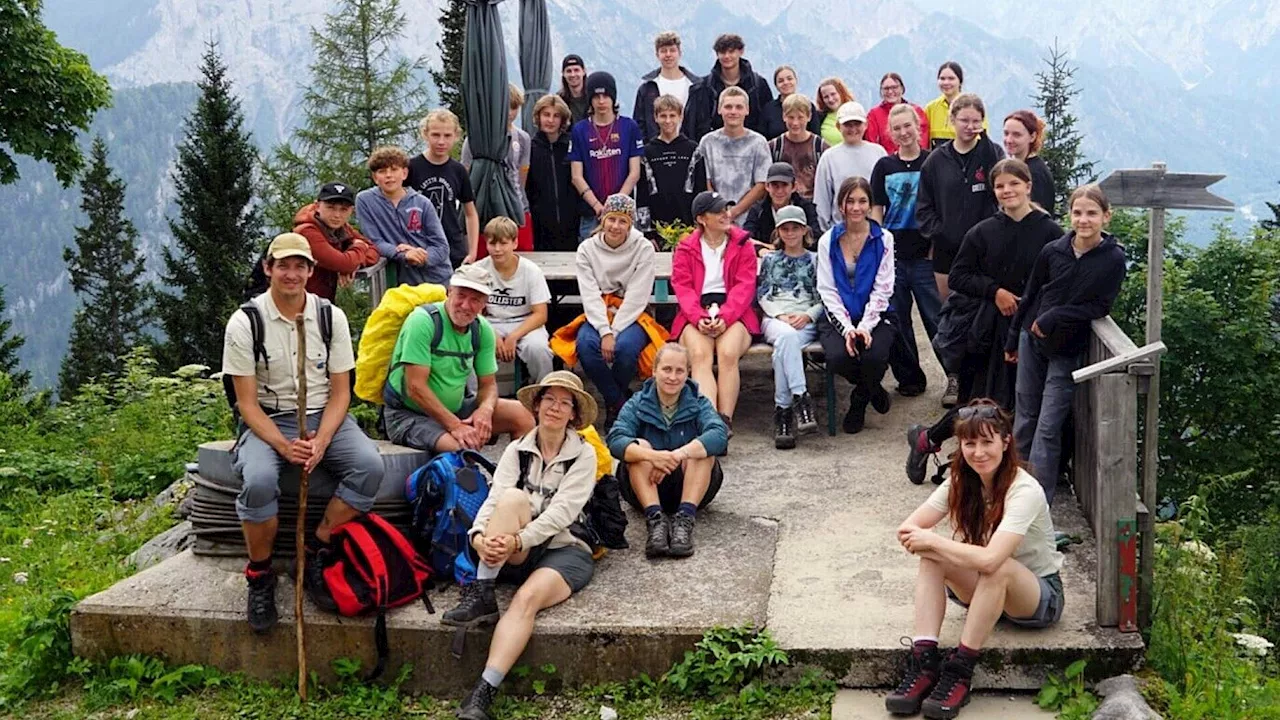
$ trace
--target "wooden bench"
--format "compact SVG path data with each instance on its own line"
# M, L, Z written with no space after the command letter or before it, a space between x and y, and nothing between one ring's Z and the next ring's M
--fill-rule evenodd
M835 392L835 376L827 367L824 351L820 343L815 341L801 349L807 366L823 369L827 411L827 425L828 435L832 436L836 435L836 420L837 408ZM744 356L771 356L774 348L767 343L757 342L751 345Z

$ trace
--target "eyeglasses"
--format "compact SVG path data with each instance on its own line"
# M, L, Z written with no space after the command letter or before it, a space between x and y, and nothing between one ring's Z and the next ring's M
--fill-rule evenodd
M575 405L573 399L564 399L558 400L549 396L544 396L540 402L545 406L549 406L559 408L559 409L572 411Z
M896 92L900 92L902 89L902 87L898 85L888 85L886 86L882 86L880 89L882 93Z
M994 420L998 418L999 414L999 408L993 405L977 405L973 406L967 406L959 409L957 413L958 420L967 421L974 418L989 420Z

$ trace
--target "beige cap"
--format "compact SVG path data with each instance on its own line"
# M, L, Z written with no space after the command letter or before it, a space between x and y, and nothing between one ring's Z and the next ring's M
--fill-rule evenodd
M585 391L581 380L573 371L559 370L547 374L540 383L523 387L517 393L518 400L527 408L536 415L537 410L534 406L534 401L537 395L542 389L550 387L559 387L569 390L575 398L579 416L577 425L579 429L593 424L598 414L597 404L593 397Z
M450 287L464 287L481 293L487 297L491 292L491 274L484 268L475 264L465 264L455 270L449 282Z
M304 257L313 264L316 262L307 239L298 233L288 232L276 236L269 245L267 253L270 258L277 260L292 256Z
M838 108L836 118L838 124L843 124L847 122L854 121L865 122L867 117L866 111L860 103L854 101L850 101L843 104Z

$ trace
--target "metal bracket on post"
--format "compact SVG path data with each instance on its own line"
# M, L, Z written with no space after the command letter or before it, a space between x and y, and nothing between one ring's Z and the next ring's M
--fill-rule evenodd
M1119 555L1119 616L1118 629L1122 632L1138 632L1137 591L1138 580L1137 561L1137 526L1135 518L1125 518L1117 521L1117 551Z

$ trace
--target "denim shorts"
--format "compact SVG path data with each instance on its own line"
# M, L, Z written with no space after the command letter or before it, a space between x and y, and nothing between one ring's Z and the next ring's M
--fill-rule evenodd
M1061 617L1065 602L1063 587L1059 573L1054 573L1050 575L1039 577L1040 597L1036 610L1030 618L1014 618L1002 612L1001 619L1014 625L1030 629L1040 629L1055 624ZM962 607L968 608L968 604L960 600L948 586L946 590L948 598Z

